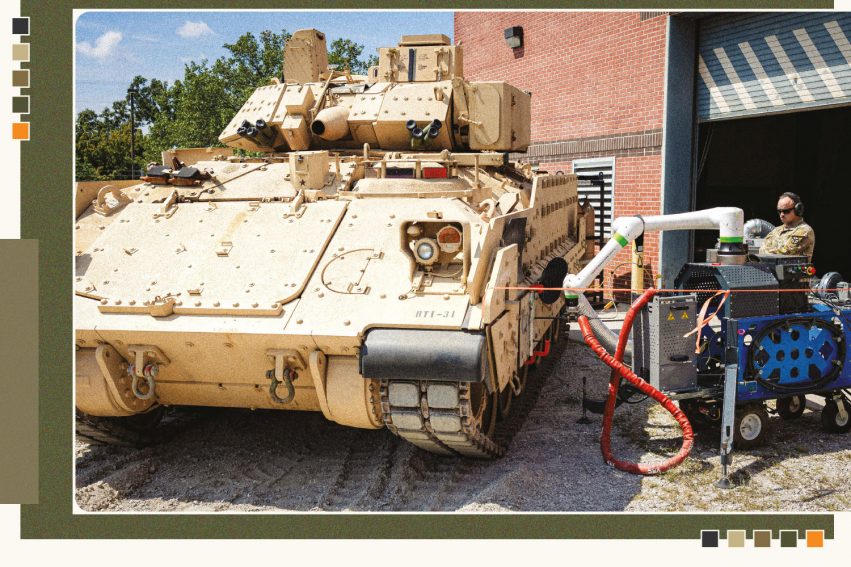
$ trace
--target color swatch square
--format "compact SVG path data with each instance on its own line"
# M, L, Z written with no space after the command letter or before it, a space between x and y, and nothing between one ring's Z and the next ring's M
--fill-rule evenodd
M811 547L820 548L824 546L824 530L807 530L806 535L807 547L810 548Z
M780 539L781 547L797 547L798 534L798 530L780 530Z
M754 530L753 535L754 543L754 547L762 548L763 547L771 547L771 530Z
M13 70L12 73L12 87L29 88L29 70Z
M30 45L25 43L21 44L12 44L12 59L15 61L19 61L26 62L30 60Z
M18 114L28 114L30 111L30 96L16 96L12 98L12 112Z
M728 547L739 548L745 547L746 534L745 530L728 530L726 534L728 542Z
M24 122L22 123L12 123L12 136L13 140L30 140L29 123Z
M702 547L719 547L719 530L701 530L701 539Z
M19 17L12 19L12 33L16 35L29 35L29 17Z

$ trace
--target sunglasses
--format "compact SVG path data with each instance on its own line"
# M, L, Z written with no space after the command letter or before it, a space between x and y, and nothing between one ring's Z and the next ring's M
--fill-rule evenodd
M788 214L793 211L794 211L794 208L787 208L785 209L777 209L778 214Z

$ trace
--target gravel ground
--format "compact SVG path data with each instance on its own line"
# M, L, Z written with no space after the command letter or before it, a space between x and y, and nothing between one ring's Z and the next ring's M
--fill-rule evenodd
M78 440L75 447L77 504L86 511L484 511L837 511L851 508L851 444L847 435L831 435L820 429L818 409L812 406L795 422L772 416L769 442L762 448L736 452L732 469L733 490L720 490L712 485L720 476L717 429L699 430L693 451L683 465L661 476L642 477L620 472L603 464L599 447L601 416L589 413L590 425L576 423L581 414L582 376L586 377L589 397L602 398L609 372L585 346L570 341L561 352L550 375L537 377L542 384L526 401L526 414L503 458L490 462L439 457L418 450L384 430L372 431L350 429L328 422L318 413L204 410L165 443L143 449L94 445ZM615 415L613 447L618 457L647 462L662 460L680 447L679 428L667 412L653 402L620 406Z

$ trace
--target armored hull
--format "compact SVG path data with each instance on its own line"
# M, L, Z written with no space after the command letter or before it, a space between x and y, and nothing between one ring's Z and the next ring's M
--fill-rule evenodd
M123 189L103 188L89 206L81 202L76 232L75 320L77 353L76 402L81 413L118 420L166 406L212 406L320 411L329 420L356 428L389 428L427 451L492 458L504 450L490 436L498 408L521 390L524 366L557 321L564 300L514 288L536 284L553 261L574 272L585 253L585 217L579 213L574 175L548 175L509 161L506 152L523 150L521 109L528 115L528 95L501 83L475 89L458 76L460 57L455 46L429 44L433 39L409 40L408 54L444 49L453 56L436 61L446 80L396 83L403 68L397 53L385 84L317 71L316 82L271 84L280 93L268 106L249 101L220 137L227 144L266 153L260 157L234 157L229 151L173 152L171 166L150 167L141 184ZM393 118L394 95L432 97L419 106L409 99ZM458 93L486 93L474 112L470 96L464 105ZM357 105L369 103L376 109L372 119ZM251 98L264 100L272 89L263 87ZM471 152L484 139L496 148ZM315 29L293 38L317 39Z

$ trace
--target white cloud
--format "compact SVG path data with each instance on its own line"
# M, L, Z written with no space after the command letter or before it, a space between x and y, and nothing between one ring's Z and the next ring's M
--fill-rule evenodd
M84 55L89 57L102 60L107 58L113 54L123 38L122 33L114 31L108 31L95 40L95 45L93 46L88 42L81 42L77 44L78 51Z
M182 37L187 38L198 38L205 35L214 35L213 31L204 21L195 22L187 21L177 29L177 33Z

